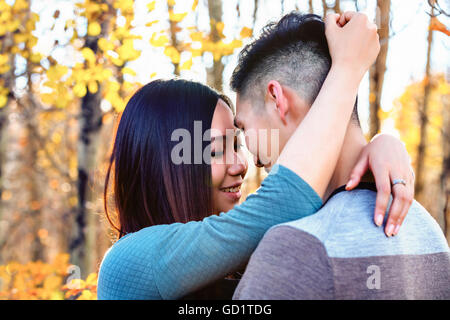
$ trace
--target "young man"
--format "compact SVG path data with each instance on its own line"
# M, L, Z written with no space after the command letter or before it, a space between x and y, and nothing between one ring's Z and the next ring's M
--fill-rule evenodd
M344 187L360 181L348 182L352 175L351 171L367 142L360 127L355 102L355 108L344 139L344 143L336 167L324 196L327 200L316 215L273 227L266 234L251 258L244 275L233 296L237 299L450 299L450 260L449 247L438 225L425 209L415 201L410 205L394 200L390 207L404 212L399 220L384 221L384 212L376 214L375 223L380 226L385 223L386 238L381 229L373 228L372 213L377 202L381 200L371 174L367 174L355 190L347 192ZM315 99L330 68L331 62L325 35L324 24L318 16L292 13L282 18L278 23L268 25L259 38L247 46L241 54L231 82L232 87L237 93L236 125L246 130L256 132L260 129L279 130L279 148L283 148L293 131L306 116L312 103ZM409 177L392 177L381 188L391 187L395 195L409 195L413 191L408 189L406 181ZM277 160L258 149L258 143L248 147L260 163L270 168ZM370 165L373 172L378 167L372 163L362 163L359 168L364 169ZM342 15L340 23L345 24L351 13ZM408 212L400 234L399 228ZM354 16L350 22L354 19L366 19ZM299 150L307 156L307 150Z

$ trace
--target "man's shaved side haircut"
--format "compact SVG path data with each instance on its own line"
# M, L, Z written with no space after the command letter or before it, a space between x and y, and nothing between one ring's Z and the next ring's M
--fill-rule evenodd
M271 80L276 80L282 84L293 89L311 106L316 98L331 67L331 59L325 33L325 24L319 16L312 14L302 14L298 12L292 12L282 17L278 23L269 23L264 27L260 36L244 47L239 56L239 62L233 73L231 80L231 89L240 94L243 99L249 98L260 101L264 96L267 83ZM359 125L356 100L352 116L353 120Z

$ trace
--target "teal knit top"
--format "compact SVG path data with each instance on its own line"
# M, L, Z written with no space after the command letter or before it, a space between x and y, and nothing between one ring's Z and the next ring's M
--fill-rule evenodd
M123 236L106 252L100 267L97 290L99 299L178 299L234 271L248 260L265 233L269 228L280 223L298 219L315 213L322 206L322 201L318 194L302 179L289 168L276 164L258 190L247 197L246 201L227 212L207 217L201 221L151 226Z

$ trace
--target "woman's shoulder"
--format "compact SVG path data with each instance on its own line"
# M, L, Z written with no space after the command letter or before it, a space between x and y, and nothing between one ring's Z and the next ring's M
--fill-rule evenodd
M159 239L158 234L162 226L152 226L127 234L114 243L106 252L100 265L98 285L98 299L161 299L153 274L153 265L156 261L155 251L158 246Z

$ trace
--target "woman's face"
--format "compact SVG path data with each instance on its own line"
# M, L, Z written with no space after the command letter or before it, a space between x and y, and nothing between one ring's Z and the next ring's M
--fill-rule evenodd
M212 192L214 213L226 212L233 208L238 203L241 196L241 185L247 171L248 165L243 149L240 131L234 127L232 111L224 101L219 99L213 116L211 128L211 163L213 191Z

